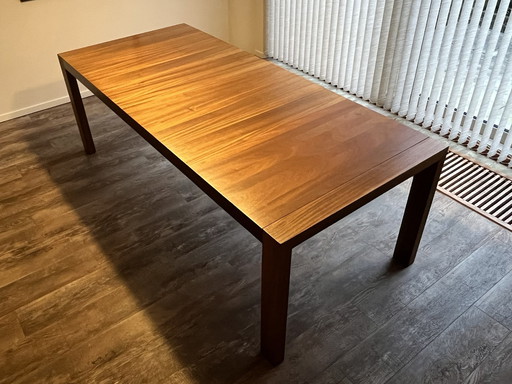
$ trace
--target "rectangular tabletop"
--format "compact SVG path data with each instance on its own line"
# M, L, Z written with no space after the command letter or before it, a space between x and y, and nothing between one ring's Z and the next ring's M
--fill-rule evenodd
M358 105L270 63L253 56L187 25L180 25L60 54L61 58L79 74L78 78L99 91L143 129L235 207L254 224L250 226L252 233L257 229L266 232L281 244L298 236L305 230L353 203L374 189L401 175L441 150L442 146L420 133Z
M341 97L315 84L187 25L183 24L59 54L59 57L86 150L89 154L95 151L75 79L84 84L263 243L268 255L291 253L291 248L411 176L422 174L414 184L399 240L404 264L411 263L414 258L445 152L446 146L379 114Z

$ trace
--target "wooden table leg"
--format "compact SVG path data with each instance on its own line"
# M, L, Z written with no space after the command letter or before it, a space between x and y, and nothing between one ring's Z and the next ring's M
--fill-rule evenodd
M76 78L72 74L67 71L61 63L61 67L71 103L84 147L84 149L87 154L91 154L96 152L95 147L86 114Z
M291 256L292 250L289 246L284 246L278 243L268 235L264 234L263 245L262 270L261 283L261 354L274 365L281 363L284 358L286 335L288 301L289 289Z
M395 261L402 265L406 266L410 265L414 262L424 228L442 169L444 160L444 155L441 160L422 171L414 176L405 211L397 241L393 257Z

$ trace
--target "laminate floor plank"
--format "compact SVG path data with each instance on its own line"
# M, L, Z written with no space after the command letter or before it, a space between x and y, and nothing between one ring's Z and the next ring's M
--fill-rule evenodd
M4 188L7 183L13 182L22 178L22 176L20 172L18 167L15 165L11 165L11 166L3 168L1 170L2 177L0 179L0 187L2 188L1 192L6 194L4 195L7 196L7 192ZM0 156L2 153L0 149L0 151Z
M33 191L34 194L41 191L44 191L44 187L34 188L35 186L51 184L51 177L46 170L39 168L33 168L26 172L17 172L18 176L12 180L2 184L2 188L0 191L0 203L3 207L8 201L13 199L13 196L18 196L23 193Z
M25 190L17 195L3 200L2 203L2 210L0 213L0 220L13 220L15 216L26 214L30 215L33 212L43 207L53 204L55 204L62 199L62 195L60 191L52 189L46 189L42 186L36 186Z
M509 273L490 290L476 303L476 306L493 318L512 331L512 302L510 298L512 290L512 273Z
M421 295L369 337L363 341L334 364L340 366L353 383L384 383L424 348L509 272L512 270L512 260L506 248L489 240L474 252L470 256Z
M41 247L48 243L57 244L59 240L65 239L70 240L74 237L82 236L90 232L89 229L75 224L79 223L79 217L72 207L67 204L51 205L47 208L43 203L42 206L29 212L25 212L19 215L14 215L7 219L2 221L4 227L8 227L8 229L0 235L0 239L3 243L0 248L4 253L13 252L19 253L19 258L23 257L23 251L31 251ZM44 226L40 225L41 221L38 217L46 217L51 219L46 221ZM13 224L22 221L25 225L17 227ZM56 217L60 217L60 221L52 221ZM56 215L48 217L46 213ZM2 254L0 260L4 259Z
M366 235L352 232L340 222L320 233L296 249L293 253L288 326L287 358L278 369L268 372L268 366L264 363L259 365L259 370L241 378L237 382L259 382L263 383L304 382L318 375L342 353L348 351L377 329L372 320L350 303L354 295L366 289L386 274L391 262L391 256L384 254L361 241ZM285 368L295 367L291 371Z
M294 321L295 314L301 316L313 324L315 314L321 315L323 308L334 308L348 303L354 295L364 290L374 281L379 279L381 275L386 273L391 261L390 257L373 248L361 243L360 236L345 229L340 223L310 239L293 251L290 291L291 300L289 306L289 321ZM313 309L313 313L307 315L303 313L304 304ZM309 285L311 289L304 289Z
M20 133L21 135L20 127L30 127L31 119L34 114L30 114L32 115L27 115L5 121L1 123L2 127L2 136L0 136L0 143L5 143L6 139L10 134L14 134L19 137ZM52 111L50 113L56 112L58 107L49 109ZM63 110L66 106L61 106Z
M483 363L478 366L464 382L464 384L504 384L512 382L512 333L510 333L506 339L485 359Z
M62 354L70 349L66 341L60 334L53 332L41 332L37 339L31 338L24 338L21 342L14 345L9 349L0 352L0 383L11 383L15 382L16 378L21 377L44 364L44 357ZM39 382L37 380L32 382Z
M86 236L79 236L61 240L56 238L54 242L47 241L37 246L28 246L24 243L9 251L2 252L2 256L0 259L0 289L25 277L37 273L43 273L44 269L57 262L63 262L75 260L74 257L80 257L80 254L89 252L89 258L91 258L99 260L98 256L99 245Z
M0 316L6 314L63 286L95 270L100 263L102 262L96 253L97 248L94 246L90 246L69 256L66 260L48 265L40 270L36 271L21 278L0 288L0 297L2 297L0 304ZM79 265L80 269L74 266Z
M404 211L408 193L412 182L408 180L362 207L354 214L344 218L343 223L359 233L365 233L369 235L364 238L364 242L371 245L386 254L393 254L394 249ZM421 243L423 245L439 235L440 228L446 229L447 220L457 221L453 211L453 207L454 201L439 193L436 193L432 204L434 208L428 219L428 224L425 228ZM465 209L464 213L469 212Z
M460 263L464 261L471 253L492 236L496 227L486 219L476 213L458 205L454 205L449 217L446 217L446 227L439 229L437 236L421 244L416 262L407 269L391 268L390 273L356 298L357 306L378 324L382 324L388 321L409 303L438 281ZM463 232L465 237L459 237Z
M408 364L386 383L391 384L406 384L420 382L432 384L443 383L463 383L478 365L482 363L506 337L510 333L507 329L474 306L472 306L458 318L443 332Z
M510 257L512 234L443 195L436 195L415 264L405 269L397 268L391 258L410 184L409 180L293 249L286 360L274 368L259 355L259 317L261 244L94 97L83 99L97 146L97 154L85 156L69 104L0 123L0 321L0 383L15 383L265 383L346 384L396 382L452 382L508 384L512 381L510 323L512 261Z
M0 236L5 241L3 250L17 249L17 254L7 258L8 252L0 257L0 264L6 273L10 268L21 270L25 262L29 264L28 268L36 266L32 257L25 258L23 254L45 256L50 259L55 256L48 255L48 246L44 253L34 251L50 242L53 247L57 244L71 242L73 238L77 237L81 238L92 232L97 232L99 236L107 235L111 237L120 232L126 239L126 230L127 224L133 230L163 219L168 230L175 229L185 226L198 215L203 215L216 208L210 200L203 197L186 209L183 205L183 200L178 196L167 193L168 184L164 183L160 186L155 184L155 190L149 192L139 188L133 189L138 193L134 196L127 196L122 193L111 193L109 197L122 199L110 204L106 201L99 201L95 200L82 207L74 209L67 204L54 205L47 209L43 208L35 212L29 220L34 225L22 227L26 232L20 236L13 228L13 236L17 241L12 242L10 247L5 248L9 243L5 238L9 233L5 233ZM123 208L109 212L109 207L130 203L129 209ZM132 187L148 181L144 180L133 180ZM87 219L87 226L83 226L80 221ZM53 221L51 217L60 217L59 221ZM188 218L184 216L188 210L191 214ZM127 222L129 217L133 223ZM118 215L111 214L118 211Z
M138 244L130 249L123 249L118 258L109 260L115 262L115 273L120 276L131 285L135 285L139 294L148 289L148 295L141 297L150 303L157 300L167 292L163 287L174 290L179 288L181 284L188 283L186 290L189 294L194 291L202 276L195 277L188 269L195 265L199 266L206 270L213 267L220 262L224 263L232 258L247 250L255 249L256 242L246 234L252 245L248 247L247 242L236 242L223 253L218 254L213 247L211 256L204 258L207 250L199 248L199 251L194 250L195 256L187 252L189 248L182 248L181 252L177 246L165 238L151 242L145 246ZM72 297L73 293L72 287L66 286L62 288L62 292L56 291L49 295L54 297L44 297L44 300L51 300L57 303L69 288ZM102 312L108 312L108 301L114 301L120 292L115 292L110 299L107 294L101 298L107 305L98 311ZM84 313L79 311L73 314L77 319L77 327L80 319L85 317ZM194 223L194 227L200 230L200 224L204 225L206 221L199 221ZM231 230L223 238L237 238ZM93 279L92 275L86 275L85 279ZM212 232L210 237L215 238L216 233ZM140 306L145 306L144 302L138 301ZM72 305L69 309L68 315L72 312ZM230 253L239 249L239 253ZM72 316L67 316L67 323ZM21 314L27 307L21 309ZM239 227L238 234L242 231ZM108 270L103 273L108 274ZM161 293L156 294L157 290Z
M346 305L333 309L322 316L315 315L312 325L304 321L309 327L306 331L302 330L298 336L288 336L287 353L287 358L278 368L270 369L268 363L264 361L259 362L252 370L245 374L236 381L237 384L248 383L304 383L321 382L319 376L340 377L341 382L350 382L342 371L327 371L326 369L335 361L337 356L350 350L376 330L377 326L354 306ZM311 313L315 309L306 308L306 313ZM294 326L290 324L290 331ZM341 381L342 377L346 381Z
M0 351L4 351L15 348L17 345L25 339L25 335L21 326L18 318L15 312L11 312L1 317L0 318Z
M67 284L60 288L55 290L40 298L32 301L16 310L21 325L25 334L28 336L52 324L56 323L63 318L69 318L71 313L91 302L95 301L99 298L107 295L123 285L123 281L116 275L111 266L105 265L104 268L97 269L90 273Z
M321 375L317 377L315 381L311 383L314 384L352 384L352 383L347 377L346 378L342 372L330 371L324 371Z
M118 291L97 300L94 306L69 315L65 324L61 325L63 335L70 345L75 345L77 351L71 353L79 355L84 347L89 349L90 336L105 329L116 328L120 326L131 328L128 323L135 322L139 328L141 318L151 318L153 326L160 326L168 332L173 330L172 338L195 339L197 343L201 343L210 338L225 340L226 336L236 337L232 327L225 327L222 335L218 332L211 333L211 329L200 327L202 334L197 336L198 328L190 326L192 321L200 322L196 319L212 313L217 317L227 314L221 310L226 307L218 304L225 301L215 297L221 289L218 283L218 292L207 289L216 281L221 281L230 286L240 278L234 271L225 267L219 268L210 261L213 272L193 277L189 274L178 274L177 278L168 271L163 270L159 264L161 278L157 275L155 270L149 271L137 270L137 280L126 276L131 285L142 284L148 285L148 278L155 287L147 287L148 289L165 286L164 278L172 285L162 292L161 297L156 296L152 298L148 296L147 300L155 302L145 303L141 302L140 295L137 300L126 288L120 287ZM217 255L216 260L223 265L233 249L229 247L226 254ZM61 358L44 365L59 369L63 360L68 360ZM231 308L230 317L239 312L239 306ZM98 356L91 357L94 362L108 352L98 352ZM133 353L140 353L136 343L130 347ZM112 357L122 356L120 350L111 352ZM119 329L106 332L113 335L122 334ZM120 357L121 361L132 359L132 354ZM155 337L145 333L136 333L141 337ZM197 252L197 256L202 258L205 250ZM181 330L174 330L175 324L181 324ZM182 261L188 263L192 255L187 256ZM184 307L183 311L186 315L180 317L180 307ZM119 319L112 324L108 325L115 316ZM236 289L228 291L236 297ZM236 284L239 289L246 286L242 284ZM218 308L220 312L214 312L213 308ZM146 312L139 311L146 306ZM168 265L177 264L176 260ZM254 290L256 299L258 290ZM152 348L150 342L147 348ZM102 339L109 336L103 335Z
M90 336L87 345L81 344L68 349L65 355L55 354L61 357L48 362L42 355L42 364L35 365L32 370L26 369L24 374L8 377L10 383L23 383L46 382L51 383L90 382L94 382L95 371L109 370L117 363L119 356L126 359L126 354L136 354L148 343L155 342L148 337L153 327L150 318L149 320L141 311L139 316L132 317L120 323L115 327L99 334ZM180 366L177 360L172 367L165 367L172 372Z

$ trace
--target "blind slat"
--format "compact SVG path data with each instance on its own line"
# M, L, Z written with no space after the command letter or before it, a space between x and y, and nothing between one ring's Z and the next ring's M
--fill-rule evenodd
M479 27L480 18L485 4L485 0L478 0L472 9L473 17L471 17L461 50L459 64L455 67L456 73L447 108L447 112L444 116L440 133L443 136L452 131L452 126L456 132L456 129L452 123L453 116L452 111L456 111L458 105L462 105L460 102L464 83L467 81L470 59L473 54L473 48ZM452 138L456 137L457 133L455 133Z
M391 21L394 8L394 2L390 1L384 1L384 8L382 18L382 26L380 32L376 59L375 70L373 77L372 88L370 97L370 101L378 105L383 105L379 103L379 96L381 92L380 88L383 81L382 79L384 71L384 65L386 57L386 51L391 29Z
M509 91L509 82L512 69L512 60L509 59L509 64L503 73L502 70L506 55L509 50L512 34L512 23L509 23L504 33L501 37L497 54L495 58L494 64L480 110L477 116L476 123L479 124L483 123L485 118L488 116L485 130L482 136L478 151L483 152L487 147L490 136L494 125L498 123L498 120L501 116L501 112L505 104ZM496 92L493 104L491 101L495 92ZM497 84L500 84L498 90L495 91ZM488 114L487 112L492 106L492 111ZM469 141L471 146L473 139Z
M391 103L390 109L393 113L397 113L400 108L400 104L404 91L407 72L410 62L412 51L415 35L416 27L418 24L418 18L421 4L421 0L414 0L409 7L409 15L402 14L402 18L407 22L405 32L404 30L405 36L402 49L403 54L399 56L401 60L397 74L397 82L395 86L394 94ZM420 35L416 35L418 38Z
M370 101L372 91L374 87L375 77L375 73L377 70L377 63L379 47L379 42L382 29L382 24L384 12L383 0L374 0L370 1L369 14L374 15L373 26L371 33L371 40L370 47L367 70L366 71L363 94L362 96L364 100Z
M443 83L439 85L438 107L435 111L431 131L440 131L445 110L451 90L454 84L453 82L457 70L464 39L469 24L469 20L473 7L473 3L466 1L463 5L458 19L454 16L452 21L454 30L452 35L448 36L445 43L444 52L448 52L449 56L446 68L446 72Z
M427 72L429 59L432 53L432 44L434 39L435 27L440 9L441 0L434 0L430 8L428 15L424 34L423 34L422 39L423 39L418 61L414 75L414 81L406 114L406 119L411 120L415 119L417 114L419 102ZM418 39L422 38L419 35Z
M504 132L500 136L504 139L504 143L502 147L501 152L497 160L501 162L505 161L509 155L512 155L512 91L509 95L507 103L505 107L505 111L500 122L500 130ZM495 155L499 146L499 141L494 144L495 148L491 147L490 155L492 156ZM512 167L512 161L509 162L509 167ZM507 130L508 134L505 133Z
M377 105L384 106L388 93L391 93L390 88L390 81L393 59L396 48L396 42L398 34L401 10L403 4L403 0L397 0L393 5L390 23L389 33L386 46L384 53L384 59L381 80L377 101Z
M463 87L455 116L453 120L453 128L448 138L453 140L459 137L459 143L464 143L468 137L462 134L462 120L468 109L470 99L474 89L474 83L478 74L478 68L480 64L481 58L484 52L484 48L494 13L492 12L485 12L480 28L478 32L470 63L466 80ZM487 9L495 9L498 0L490 0L487 5Z
M438 15L437 23L434 30L433 40L430 54L428 60L425 77L417 109L417 113L414 122L417 124L423 123L427 110L427 106L430 94L434 85L434 81L437 70L438 61L442 43L442 41L446 27L451 4L451 0L442 0Z
M470 132L474 119L481 104L486 102L483 98L483 93L488 94L489 76L487 69L491 68L491 62L496 49L500 32L499 28L493 28L485 44L485 48L483 58L483 62L479 65L485 69L478 72L477 80L472 93L472 97L467 112L467 117L464 122L459 140L459 143L463 143L470 138L470 147L474 146L480 138L480 134L479 133L471 135ZM502 25L506 15L507 10L507 6L506 2L501 2L495 20L495 24ZM486 90L485 92L481 92L481 90Z

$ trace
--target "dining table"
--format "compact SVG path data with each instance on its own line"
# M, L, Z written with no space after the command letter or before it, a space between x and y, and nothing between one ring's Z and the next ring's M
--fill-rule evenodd
M394 262L405 267L414 262L447 150L447 145L401 123L335 93L318 84L186 24L181 24L59 53L58 57L85 151L89 155L96 151L78 82L86 87L187 177L262 243L260 353L274 365L282 362L285 355L287 314L293 248L407 179L412 178L402 222L397 224L398 237L392 257Z

